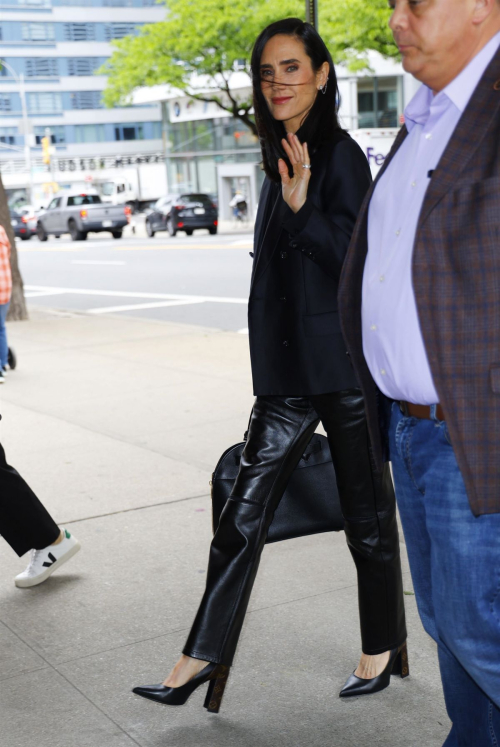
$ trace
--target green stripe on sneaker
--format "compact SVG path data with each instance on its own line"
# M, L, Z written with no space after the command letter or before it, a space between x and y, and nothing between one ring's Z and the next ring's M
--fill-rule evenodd
M64 530L66 538L69 539L71 536L68 530L66 529Z

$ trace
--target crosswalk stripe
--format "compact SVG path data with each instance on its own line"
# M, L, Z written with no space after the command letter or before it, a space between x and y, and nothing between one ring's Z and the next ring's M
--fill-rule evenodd
M176 306L193 305L206 302L202 299L179 300L170 301L156 302L109 307L105 307L90 309L86 312L95 315L100 315L108 313L117 313L127 311L161 308Z
M209 296L204 296L181 294L151 293L146 292L103 290L31 285L25 285L25 291L29 293L44 293L56 295L60 294L83 295L89 296L147 299L162 301L184 301L187 303L195 303L206 302L210 303L243 304L248 304L248 298Z

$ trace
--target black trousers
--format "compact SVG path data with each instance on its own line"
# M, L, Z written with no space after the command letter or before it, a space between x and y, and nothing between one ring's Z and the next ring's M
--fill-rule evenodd
M359 388L311 397L260 396L256 399L250 422L247 442L242 457L238 476L223 512L210 549L206 589L183 653L189 656L231 666L270 523L291 476L320 420L327 434L337 478L338 489L345 522L346 539L357 569L362 650L367 654L377 654L400 645L406 640L405 616L394 492L388 464L381 473L375 470L370 451L363 399Z
M7 464L5 452L0 444L0 533L16 553L21 556L31 549L42 549L53 543L59 537L60 529L34 493L25 481L14 468Z

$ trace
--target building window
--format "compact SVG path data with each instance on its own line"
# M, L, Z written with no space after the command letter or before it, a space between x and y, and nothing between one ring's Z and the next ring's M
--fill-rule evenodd
M95 41L95 24L89 23L64 23L64 35L65 41Z
M68 71L70 76L88 76L93 74L100 64L100 58L90 57L84 58L68 58Z
M62 112L62 103L61 94L54 92L27 93L28 105L29 113L38 114L49 114Z
M53 23L38 23L34 22L32 23L21 23L22 31L22 41L54 41L55 39Z
M71 94L71 105L72 109L93 109L102 108L101 95L101 91L78 91Z
M46 134L46 130L50 128L50 133L51 143L56 145L66 142L65 131L65 126L52 126L49 128L42 126L34 126L34 132L36 145L41 145L41 140Z
M130 23L111 23L105 25L105 33L106 41L110 41L114 39L120 39L135 32L138 24Z
M101 91L79 91L71 94L71 103L73 109L93 109L102 108L101 95Z
M398 81L396 77L386 78L373 77L368 79L359 79L358 84L358 128L375 128L398 127Z
M124 140L144 140L144 129L142 124L122 124L120 125L115 125L115 140L119 141Z
M0 0L0 6L9 6L13 7L17 6L26 7L49 8L51 4L50 0Z
M94 6L115 7L153 7L157 4L157 0L94 0L92 3L92 0L52 0L52 4L59 6L87 7L90 5ZM0 0L0 6L5 0Z
M91 124L87 125L79 125L75 126L75 139L76 143L84 143L103 142L105 139L105 129L103 124Z
M14 145L15 143L15 138L18 131L16 127L0 127L0 142L5 144Z
M58 63L57 58L42 58L34 57L32 58L26 59L26 73L27 77L58 77Z
M8 112L12 111L12 103L10 94L8 94L0 93L0 112Z

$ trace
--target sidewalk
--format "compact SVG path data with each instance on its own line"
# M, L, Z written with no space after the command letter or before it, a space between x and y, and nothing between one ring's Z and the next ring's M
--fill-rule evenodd
M247 337L237 334L160 322L36 311L29 322L9 324L10 340L20 363L1 390L1 439L10 462L23 474L58 521L68 527L82 542L82 551L43 585L26 590L15 589L13 578L27 564L0 541L0 747L326 747L441 747L449 728L441 693L435 649L419 623L414 596L406 595L411 678L392 678L390 689L369 698L340 701L337 693L357 663L360 649L355 575L343 534L317 536L271 545L265 550L234 667L219 716L208 715L202 706L205 693L196 692L184 708L164 708L131 695L133 685L161 682L178 656L202 592L211 531L208 481L213 467L224 448L241 439L252 403ZM405 558L404 589L412 591Z

